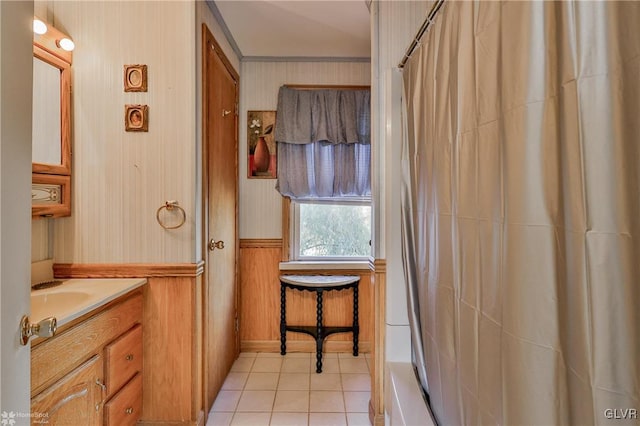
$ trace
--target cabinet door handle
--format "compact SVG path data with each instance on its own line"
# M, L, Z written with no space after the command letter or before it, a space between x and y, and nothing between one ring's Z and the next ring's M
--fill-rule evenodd
M102 392L103 395L106 395L107 389L104 383L98 378L95 380L95 384L99 386L101 388ZM100 409L104 402L104 396L103 396L100 402L95 405L96 412L100 411Z
M133 354L130 354L126 355L125 359L128 361L132 361L134 359L134 355Z
M133 413L133 409L134 408L130 407L125 409L125 413L128 414L128 415Z

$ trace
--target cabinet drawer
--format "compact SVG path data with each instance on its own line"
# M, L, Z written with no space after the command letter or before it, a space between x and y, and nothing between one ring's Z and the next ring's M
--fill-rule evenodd
M142 376L138 373L132 380L109 401L105 406L105 426L134 426L140 417L142 412Z
M142 328L139 323L131 330L107 346L105 348L106 372L106 379L107 393L109 396L120 389L126 382L138 372L142 370Z

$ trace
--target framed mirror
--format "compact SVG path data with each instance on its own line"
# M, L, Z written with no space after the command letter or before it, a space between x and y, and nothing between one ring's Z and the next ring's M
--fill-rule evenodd
M61 40L70 40L69 37L55 28L40 21L44 27L44 34L37 33L34 26L33 61L33 106L32 129L32 217L53 217L70 215L71 137L71 74L72 52L61 47Z

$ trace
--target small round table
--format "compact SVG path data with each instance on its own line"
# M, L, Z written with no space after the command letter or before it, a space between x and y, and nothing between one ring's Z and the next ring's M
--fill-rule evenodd
M331 334L345 332L353 332L353 355L358 357L358 337L359 333L358 318L358 292L359 276L294 275L281 275L280 279L281 289L281 314L280 323L281 345L281 355L286 355L286 332L290 331L308 334L316 339L316 373L322 373L322 349L324 339ZM340 291L353 288L353 326L337 327L323 327L323 291ZM286 288L303 291L316 292L316 326L286 325Z

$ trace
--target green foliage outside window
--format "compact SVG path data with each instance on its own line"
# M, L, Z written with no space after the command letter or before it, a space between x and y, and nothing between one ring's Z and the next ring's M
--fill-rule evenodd
M299 242L300 256L307 257L366 257L370 255L371 223L371 207L360 205L314 204L300 204L300 238Z

